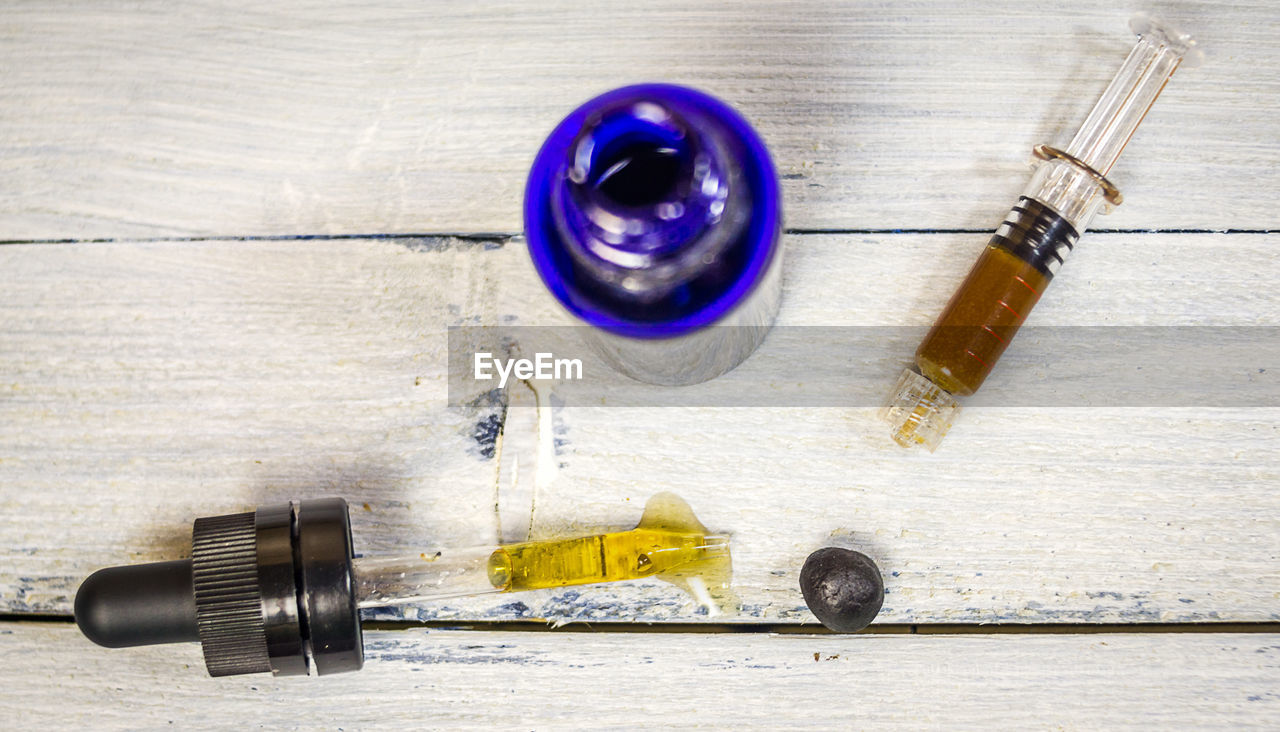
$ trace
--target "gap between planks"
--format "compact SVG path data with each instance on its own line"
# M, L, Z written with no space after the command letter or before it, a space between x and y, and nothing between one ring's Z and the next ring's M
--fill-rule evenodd
M179 237L151 237L65 238L0 240L0 245L75 244L240 242L383 240L412 239L454 239L501 244L523 236L520 232L402 232L398 233L310 234L257 234ZM962 228L887 228L811 229L784 229L782 234L790 236L821 235L978 235L991 233L996 229ZM1227 228L1223 229L1203 228L1089 228L1086 233L1095 234L1211 234L1234 235L1268 235L1280 233L1280 229Z
M400 631L424 629L489 632L534 633L706 634L843 635L816 624L760 623L691 623L591 622L573 621L559 624L548 621L364 621L361 628L366 631ZM1189 623L1009 623L984 624L962 623L891 623L875 624L857 633L868 635L1051 635L1210 633L1243 634L1280 634L1280 622L1193 622ZM69 624L75 622L71 616L44 614L2 614L0 623Z

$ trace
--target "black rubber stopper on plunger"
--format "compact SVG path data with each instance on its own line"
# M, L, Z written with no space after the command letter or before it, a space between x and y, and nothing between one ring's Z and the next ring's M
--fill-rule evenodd
M75 598L75 619L84 634L95 643L112 648L200 640L209 673L215 676L267 672L277 675L326 674L360 669L363 662L362 638L354 586L352 541L347 503L338 497L262 507L253 512L197 519L194 525L192 559L103 569L86 578Z
M878 567L868 556L856 551L835 547L827 547L811 553L800 571L800 587L807 606L824 626L836 632L851 633L861 630L872 622L882 607L884 596L883 580Z

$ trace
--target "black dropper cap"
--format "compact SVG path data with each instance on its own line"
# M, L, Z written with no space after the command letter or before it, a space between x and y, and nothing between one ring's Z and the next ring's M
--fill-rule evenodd
M347 503L338 497L262 507L253 512L197 519L194 524L192 559L101 569L83 582L75 599L75 619L82 632L95 643L112 648L200 640L209 674L216 676L268 672L278 675L306 675L312 663L318 675L358 670L363 664L362 638L354 588L350 523Z

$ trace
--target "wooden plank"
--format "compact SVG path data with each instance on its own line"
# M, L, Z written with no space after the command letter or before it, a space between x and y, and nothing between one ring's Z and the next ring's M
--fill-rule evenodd
M824 2L763 4L660 2L639 6L574 2L432 5L386 0L343 7L241 1L176 8L126 8L83 2L7 4L0 34L0 239L408 232L517 232L524 178L535 151L554 123L589 95L641 80L668 80L703 87L741 108L770 144L783 180L787 226L804 229L993 228L1028 178L1024 163L1036 142L1065 144L1131 46L1126 11L1105 0L1071 3L918 0L833 6ZM1211 59L1202 69L1178 73L1113 175L1129 202L1099 228L1276 228L1277 164L1280 21L1270 0L1215 1L1177 8L1178 19L1199 36Z
M359 673L311 679L252 676L211 679L205 676L196 644L111 651L90 645L71 627L6 623L0 627L0 714L19 726L131 729L167 726L407 727L562 728L593 727L829 727L986 728L994 721L1016 728L1197 728L1270 725L1280 711L1280 636L1211 634L1025 636L774 636L762 634L582 634L457 631L385 631L367 634L367 667Z
M446 325L564 322L533 275L521 245L432 239L362 241L165 242L0 247L0 266L10 277L0 296L0 604L5 612L68 613L77 582L98 566L181 557L193 517L239 511L261 503L336 494L353 501L357 549L368 555L488 543L530 531L539 536L633 526L648 495L670 489L685 497L709 527L733 533L737 589L745 605L730 622L812 622L794 583L808 552L830 543L857 545L874 557L886 573L885 622L1280 620L1276 555L1280 555L1279 409L990 408L971 411L935 456L906 453L891 445L869 408L556 409L531 419L532 401L516 393L501 443L492 428L502 407L484 402L464 411L446 409ZM1280 305L1267 294L1280 266L1274 235L1100 235L1077 253L1034 317L1047 324L1268 324L1277 322ZM937 313L983 237L940 235L791 236L782 324L922 324ZM642 583L428 604L378 616L415 618L688 621L705 619L688 599L667 585ZM768 342L743 371L774 363ZM1250 268L1214 266L1221 251ZM542 468L542 484L518 483Z

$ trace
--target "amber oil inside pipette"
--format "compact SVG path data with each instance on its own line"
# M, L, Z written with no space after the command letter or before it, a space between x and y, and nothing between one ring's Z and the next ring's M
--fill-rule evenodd
M693 577L713 594L728 587L731 570L728 537L710 534L696 518L685 502L672 494L664 493L651 498L639 525L633 530L559 540L527 542L503 546L493 551L488 560L488 579L495 588L508 592L656 577L685 587Z

